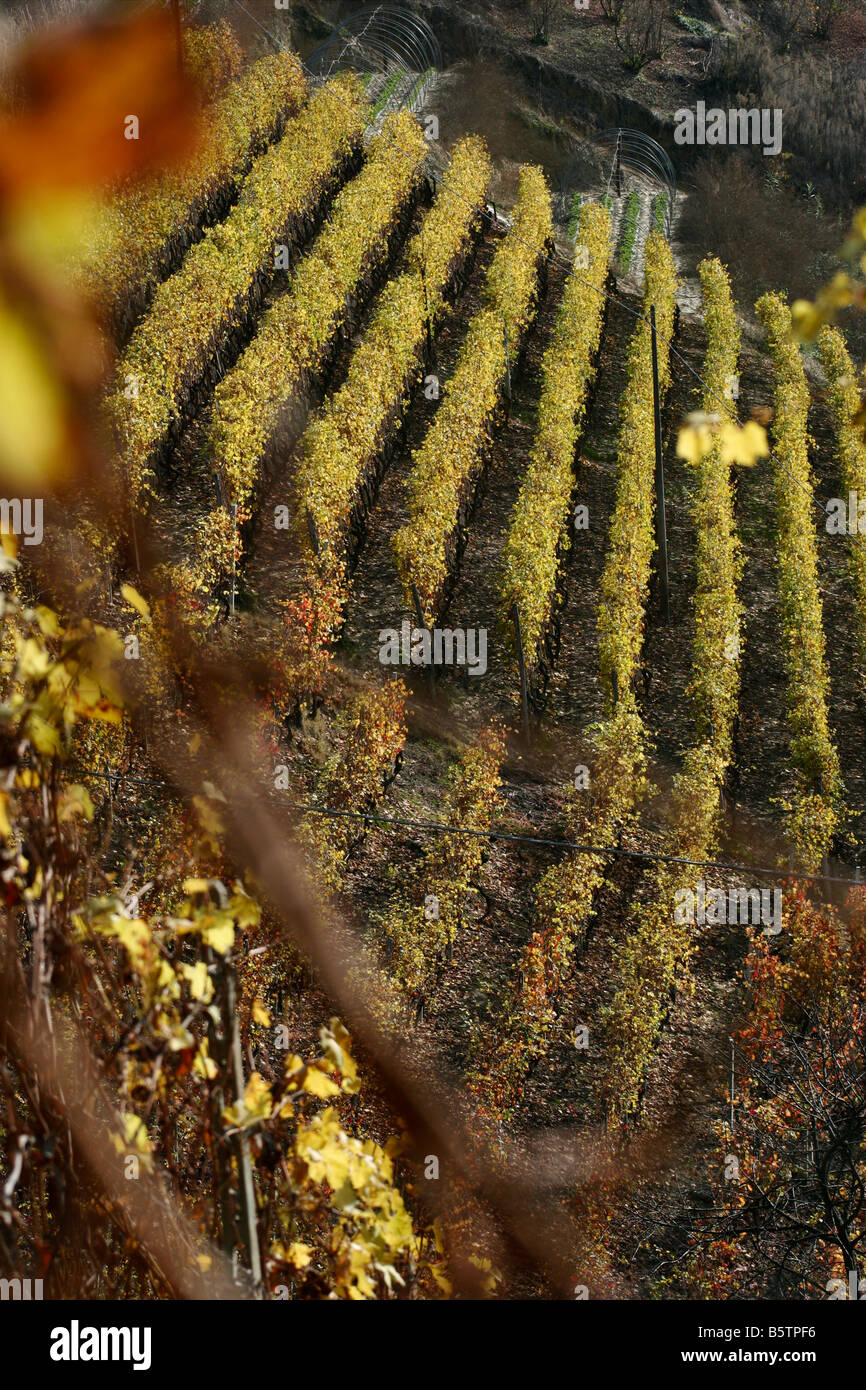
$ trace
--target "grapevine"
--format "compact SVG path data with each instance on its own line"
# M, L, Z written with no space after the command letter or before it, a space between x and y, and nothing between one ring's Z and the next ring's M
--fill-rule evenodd
M777 517L777 578L782 614L788 684L788 718L797 782L794 799L788 810L788 828L798 863L813 871L827 853L839 826L843 793L838 754L830 735L827 704L829 689L813 515L814 501L808 454L809 391L800 354L792 332L790 310L781 295L767 294L758 301L755 309L766 330L776 373L776 416L773 429L775 449L774 473Z
M689 696L699 736L687 751L672 790L671 852L678 857L703 860L713 852L718 826L720 794L731 757L739 680L742 606L736 590L743 566L734 518L730 468L718 444L699 463L692 512L697 537L695 629ZM688 925L675 920L676 891L694 888L694 872L681 866L661 866L652 873L648 891L631 905L627 936L619 956L617 990L602 1016L609 1050L608 1067L602 1091L610 1121L626 1118L635 1107L659 1031L670 1007L670 990L688 986L688 963L693 949ZM709 413L730 390L737 371L740 336L727 275L718 260L708 258L699 266L708 339L702 407Z
M500 1112L507 1118L519 1099L521 1083L534 1059L543 1054L555 1018L553 1000L565 981L573 954L582 942L596 891L604 880L606 866L603 857L572 855L546 872L536 893L534 934L522 955L517 976L496 1025L496 1044L487 1063L469 1078L470 1089L480 1098L486 1116ZM622 411L616 510L613 518L606 576L617 566L641 579L616 602L616 619L631 626L623 634L621 669L627 677L640 651L652 545L651 517L654 447L649 331L644 319L636 330L629 351L629 376ZM587 730L594 801L587 806L585 793L575 792L570 799L569 831L576 839L606 845L629 823L645 790L646 734L629 681L624 678L609 718ZM660 321L673 327L676 278L667 242L655 235L647 246L645 309L655 302ZM647 521L639 530L631 520L636 507ZM608 669L603 646L600 656L602 677ZM669 366L664 358L664 380L667 385ZM612 602L607 622L615 620Z
M613 701L615 678L618 692L624 695L630 688L639 659L643 638L643 619L650 574L650 563L655 546L653 526L654 492L654 406L649 323L645 316L631 340L628 358L628 382L620 410L622 422L619 437L616 505L611 527L608 555L602 580L599 619L601 673ZM672 256L666 241L653 231L646 243L646 266L645 315L655 304L658 339L659 387L664 395L670 382L669 346L674 330L676 277Z
M94 228L91 248L81 273L105 315L123 335L147 303L159 281L177 266L194 239L199 224L211 225L226 211L257 155L300 108L306 96L306 84L300 64L294 54L282 53L258 60L241 73L201 117L196 159L164 176L124 188L104 206Z
M550 197L541 171L531 166L521 170L520 191L511 230L499 248L489 269L484 290L484 306L471 320L452 377L446 385L443 400L423 443L413 456L413 466L407 485L407 520L393 538L399 566L407 596L416 583L426 621L431 621L440 604L455 545L461 510L472 491L485 446L497 417L508 367L536 310L540 260L550 241L552 230Z
M317 783L312 802L330 810L363 811L375 812L382 803L387 786L399 767L407 732L405 718L406 688L400 680L392 680L379 689L361 692L350 701L335 721L335 748ZM313 813L306 815L301 828L301 839L311 856L316 880L326 898L335 892L345 872L347 860L359 837L358 823Z
M543 380L535 439L504 547L499 594L502 625L509 624L513 603L518 605L528 666L539 661L544 634L550 618L565 547L563 543L569 503L574 483L573 458L585 412L587 392L593 379L604 314L603 290L607 278L610 253L610 217L600 204L587 202L582 209L578 244L589 252L589 270L575 269L566 284L554 334L542 363Z
M490 163L482 141L470 136L455 146L448 174L407 251L407 269L384 288L371 319L353 353L344 385L328 399L319 415L310 423L299 445L299 466L295 489L300 532L303 539L307 511L314 517L320 538L334 551L344 548L351 519L386 440L400 418L409 387L420 371L428 323L434 324L441 315L448 287L478 228L481 204L490 175Z
M245 181L240 200L224 223L207 231L203 240L190 250L181 269L158 289L149 313L136 330L120 362L117 387L108 402L120 443L120 454L134 500L151 484L159 452L181 419L192 394L209 370L218 369L217 345L246 321L251 304L274 274L275 246L285 237L303 237L319 204L340 177L348 160L356 155L364 125L365 110L357 82L340 77L319 90L287 129L281 140L257 160Z
M843 337L837 329L824 326L818 339L822 362L828 379L828 398L834 422L842 482L846 493L855 492L860 503L866 498L866 449L862 429L857 427L856 419L862 407L862 399L857 386L855 370ZM849 560L856 601L857 624L861 663L866 664L866 546L862 539L852 539L849 549ZM848 500L846 495L846 516Z
M184 66L195 84L207 98L211 99L218 95L230 82L236 80L242 68L244 59L243 50L232 28L224 19L211 25L187 27L184 31Z
M255 485L258 464L287 406L318 373L347 316L352 296L382 260L391 233L418 188L427 147L414 117L402 113L388 118L381 134L374 137L364 169L336 198L327 225L296 270L289 293L264 315L253 341L216 389L209 442L214 463L224 471L233 501L243 509Z

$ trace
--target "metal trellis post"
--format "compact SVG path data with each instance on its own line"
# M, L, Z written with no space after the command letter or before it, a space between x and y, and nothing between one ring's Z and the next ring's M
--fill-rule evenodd
M530 734L528 699L528 690L526 668L518 603L514 602L512 609L512 615L514 620L521 685L521 696L523 723L525 735L528 741Z
M417 586L413 579L412 584L412 592L418 628L423 631L428 631L425 621L419 593ZM433 641L431 632L431 644L429 668L429 674L431 698L435 698L435 675L433 657Z
M655 306L650 309L652 367L653 383L655 439L656 526L656 540L658 549L663 601L666 621L670 623L670 606L667 539L666 527L664 475L661 429L661 417Z
M237 504L233 503L231 509L233 528L232 576L231 581L231 593L230 608L231 616L234 617L235 613L236 569L237 533Z

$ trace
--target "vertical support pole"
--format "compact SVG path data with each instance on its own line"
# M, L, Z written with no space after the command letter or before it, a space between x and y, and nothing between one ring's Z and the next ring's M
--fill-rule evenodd
M129 500L129 511L131 531L133 542L136 570L137 575L140 580L141 572L139 550L136 531L134 507L132 499L132 493L130 488L128 470L124 466L124 476L127 496Z
M229 1171L223 1139L221 1116L226 1103L225 1091L227 1051L225 1042L227 1025L226 1018L218 1019L210 1012L207 1022L210 1052L218 1068L217 1080L210 1094L211 1106L211 1140L216 1202L219 1212L222 1251L227 1260L233 1260L235 1253L233 1225L231 1213ZM205 947L204 955L210 973L215 973L219 1002L224 1004L220 978L222 967L211 947Z
M428 362L432 362L433 354L433 340L426 272L426 253L423 249L423 233L422 235L422 244L423 258L420 271L424 296L425 310L425 325L427 354Z
M225 958L218 956L209 945L203 950L209 973L213 974L218 1011L209 1013L207 1026L211 1053L217 1066L217 1077L211 1093L211 1127L215 1193L220 1218L221 1246L226 1259L232 1261L233 1277L236 1277L237 1261L235 1226L232 1210L231 1179L231 1167L228 1158L228 1146L224 1138L222 1113L227 1103L227 1085L231 1054L231 1032L234 1022L229 1018L226 976L227 970Z
M130 506L130 516L135 558L136 570L137 575L140 579L141 573L140 556L139 551L134 513Z
M512 615L514 620L521 685L521 696L523 723L525 736L528 742L530 735L527 678L519 611L519 607L515 601L512 608Z
M656 540L660 561L660 572L665 618L666 622L670 623L670 607L664 478L661 427L661 416L657 345L657 334L654 304L650 309L655 438Z
M262 1283L262 1270L256 1216L255 1197L248 1139L242 1130L236 1137L241 1211L243 1228L241 1233L256 1290L260 1294ZM235 1099L239 1101L244 1097L245 1087L236 994L234 964L229 959L225 965L225 992L226 1024L231 1040L230 1051Z
M506 397L510 405L512 398L512 385L511 372L510 349L507 325L503 320L503 331L505 355L506 377Z
M236 571L237 529L237 503L233 503L231 509L233 528L232 574L231 581L231 589L230 612L233 619L235 615Z
M733 1139L735 1122L734 1111L735 1077L735 1045L733 1037L730 1037L731 1053L729 1098L730 1102L730 1115L729 1124L731 1136Z
M412 592L418 626L419 630L427 630L419 593L414 579L412 585ZM430 688L431 698L435 700L435 676L433 656L433 635L430 631L431 644L429 670Z

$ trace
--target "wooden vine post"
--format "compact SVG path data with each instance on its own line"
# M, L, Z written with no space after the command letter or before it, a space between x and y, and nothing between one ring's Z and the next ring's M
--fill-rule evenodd
M522 639L522 634L518 604L514 602L512 609L512 615L515 627L515 633L521 685L521 696L523 725L525 736L528 742L530 735L528 697L528 687L525 657Z
M662 597L666 622L670 623L670 605L665 503L665 494L661 423L660 392L658 370L657 337L655 306L650 308L652 367L654 408L655 458L656 525L656 542L658 550Z

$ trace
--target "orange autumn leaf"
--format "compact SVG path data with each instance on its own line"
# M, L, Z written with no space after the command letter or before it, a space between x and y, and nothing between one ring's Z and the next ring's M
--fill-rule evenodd
M38 42L24 46L12 77L23 99L21 112L0 116L0 199L16 198L49 188L88 188L177 161L190 147L194 127L195 87L181 75L170 14L150 11L130 21L101 23L41 36ZM131 115L138 119L138 139L126 138L126 121Z

